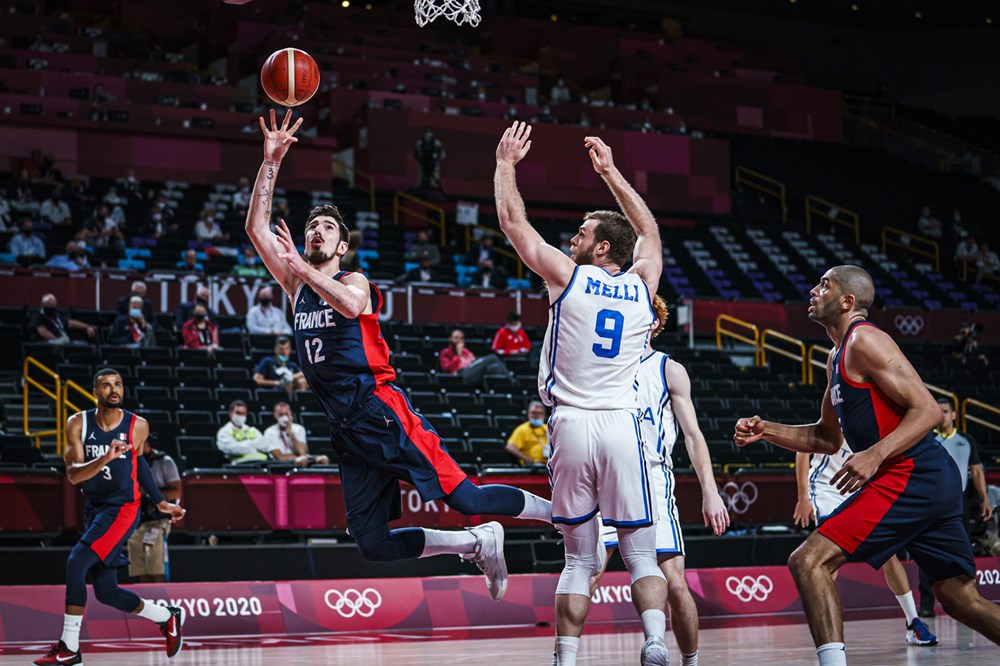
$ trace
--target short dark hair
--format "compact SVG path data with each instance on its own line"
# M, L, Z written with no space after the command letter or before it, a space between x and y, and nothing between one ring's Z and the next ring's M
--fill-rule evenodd
M234 411L234 409L241 406L245 408L247 407L247 404L242 400L237 399L232 401L229 405L227 411L230 412Z
M946 404L950 407L951 411L956 411L955 404L952 399L944 396L942 396L937 398L937 404Z
M598 222L594 229L594 244L608 240L610 246L608 258L620 267L632 258L634 247L638 236L625 216L620 213L613 211L602 210L587 212L583 219L593 219Z
M275 342L275 346L283 345L286 344L290 344L290 338L284 335L281 335L276 338Z
M515 311L511 311L506 318L508 323L512 322L521 321L521 315Z
M96 388L101 377L111 375L120 375L120 373L114 369L109 367L106 367L101 369L96 372L93 378L93 386Z
M339 241L345 242L349 243L350 232L337 206L329 204L323 204L313 208L308 215L305 226L308 227L309 223L318 217L323 216L331 217L337 221L340 235Z

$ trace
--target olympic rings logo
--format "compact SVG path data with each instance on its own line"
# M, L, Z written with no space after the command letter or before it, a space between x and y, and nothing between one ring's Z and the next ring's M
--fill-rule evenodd
M323 597L327 606L339 613L343 618L350 618L356 615L360 617L371 617L375 611L382 603L382 598L379 592L372 588L366 588L362 591L348 589L342 592L335 589L328 590Z
M905 336L915 336L919 334L925 326L925 322L923 317L919 315L912 316L910 315L897 315L893 321L898 331Z
M727 504L729 511L741 515L746 513L750 507L758 498L758 489L752 481L748 481L739 486L734 482L729 482L724 485L722 491L722 495Z
M766 600L775 587L772 581L767 575L762 575L756 578L752 576L746 576L739 578L732 576L728 577L726 581L726 589L741 601L748 604L751 600L762 602Z

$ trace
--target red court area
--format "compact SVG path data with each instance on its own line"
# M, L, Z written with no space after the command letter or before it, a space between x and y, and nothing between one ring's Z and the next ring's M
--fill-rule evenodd
M319 581L206 583L135 586L141 597L181 607L184 612L185 651L169 663L212 664L317 663L387 664L471 663L486 658L502 658L506 664L550 663L557 575L514 575L503 602L491 602L480 576ZM701 651L705 664L816 663L798 595L786 567L688 570L686 578L702 617ZM837 581L848 620L846 634L856 664L1000 664L1000 649L942 614L930 621L942 644L934 648L906 647L905 624L881 574L864 565L850 564L843 568ZM59 586L7 587L0 599L0 663L25 663L27 657L43 652L61 627L63 589ZM633 664L641 641L625 572L609 572L594 595L579 664ZM166 664L161 637L153 625L94 602L88 606L82 637L88 664ZM977 584L982 594L992 600L1000 600L1000 559L978 559ZM917 574L911 563L905 564L915 588Z

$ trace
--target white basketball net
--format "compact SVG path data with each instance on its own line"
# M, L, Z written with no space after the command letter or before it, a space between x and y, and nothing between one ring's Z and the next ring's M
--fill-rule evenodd
M480 0L414 0L416 22L421 28L442 16L460 26L466 24L472 27L477 27L480 22Z

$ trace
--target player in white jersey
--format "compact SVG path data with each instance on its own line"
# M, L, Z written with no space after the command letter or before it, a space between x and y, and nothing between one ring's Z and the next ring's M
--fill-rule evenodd
M646 456L640 434L635 383L640 360L654 322L650 295L658 287L662 266L662 250L657 223L646 205L614 165L610 148L596 136L584 138L593 167L610 189L624 214L610 211L588 212L570 244L570 257L545 242L528 222L523 201L516 187L515 165L529 152L531 127L516 122L504 134L496 150L495 195L500 226L526 265L546 281L551 307L539 375L540 395L554 410L549 421L551 454L549 468L553 491L553 519L564 536L566 563L556 590L557 663L563 666L575 666L578 646L590 603L589 578L603 566L597 555L599 532L594 516L600 507L607 523L617 526L621 553L632 578L632 598L642 620L645 638L639 662L646 665L666 664L669 658L664 642L666 581L656 562L655 525L657 515L649 477L653 463ZM623 272L620 267L631 261L631 268Z
M839 451L833 454L818 454L796 453L796 476L798 491L798 500L793 514L794 524L806 527L811 523L820 524L854 493L843 495L830 481L853 454L846 440ZM937 638L919 617L912 591L904 568L897 556L893 555L882 567L887 586L893 593L903 612L907 622L906 642L913 645L930 646L939 644Z
M729 524L729 516L716 484L706 440L699 427L691 396L690 378L682 365L662 352L648 349L641 361L637 379L642 433L651 458L660 461L651 475L660 518L656 526L656 548L658 563L668 582L667 605L670 611L671 626L681 654L681 666L698 666L698 612L685 579L685 551L674 495L675 483L672 464L672 452L680 430L684 433L685 445L701 486L703 495L702 512L706 527L711 527L717 536L724 533ZM667 304L657 295L653 304L658 323L651 336L655 338L663 329L667 318ZM615 529L604 525L601 529L601 539L609 557L618 544ZM591 592L595 591L600 579L600 574L591 581Z

